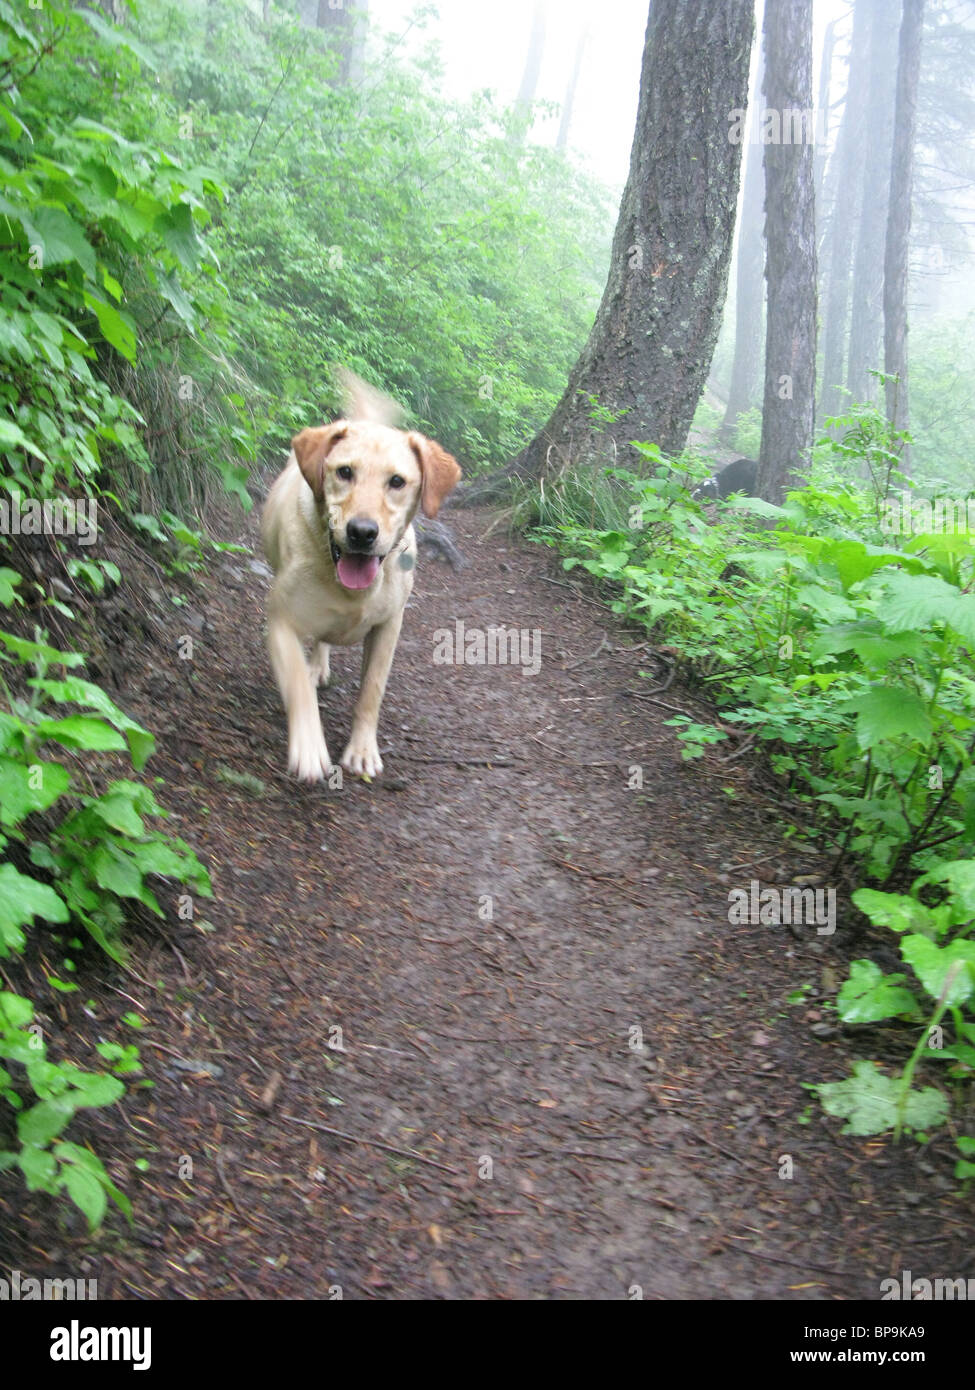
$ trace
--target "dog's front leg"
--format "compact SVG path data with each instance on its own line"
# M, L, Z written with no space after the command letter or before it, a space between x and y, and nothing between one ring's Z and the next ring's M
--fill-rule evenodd
M351 737L341 759L342 766L359 775L375 776L382 772L383 765L379 754L377 738L378 717L404 614L401 608L394 617L370 630L364 640L361 682L359 696L355 707Z
M325 642L319 641L315 647L314 654L309 664L310 675L314 686L327 686L331 680L330 665L330 648Z
M299 638L288 622L272 615L269 620L268 637L269 652L277 683L287 712L289 735L289 770L301 780L312 782L320 780L331 771L331 764L321 724L316 696Z

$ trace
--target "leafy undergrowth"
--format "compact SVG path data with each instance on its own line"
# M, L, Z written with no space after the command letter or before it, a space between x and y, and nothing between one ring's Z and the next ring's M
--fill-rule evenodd
M0 602L7 615L0 631L0 959L61 957L61 967L45 969L49 998L0 990L0 1169L17 1169L30 1189L70 1198L97 1227L111 1197L128 1215L129 1205L94 1152L62 1137L78 1111L114 1104L139 1070L138 1047L106 1037L90 1065L50 1056L40 1021L54 1000L79 988L69 979L86 944L124 962L123 930L135 910L162 915L154 885L168 880L208 894L208 874L189 847L160 827L164 812L151 787L118 772L142 772L154 748L154 738L85 674L76 610L87 598L113 590L123 576L115 561L90 551L110 510L162 544L166 567L177 572L199 562L204 539L172 513L148 514L140 506L145 491L132 481L151 472L142 416L118 385L131 370L150 333L168 314L187 331L203 319L220 296L202 235L220 187L210 175L78 113L93 85L138 71L147 54L92 12L51 4L27 13L0 2L0 158L4 171L4 245L0 260L0 453L3 457ZM226 488L241 496L244 469L216 462ZM69 650L51 644L49 630L73 630Z
M647 464L646 476L611 468L595 482L565 474L522 503L542 540L563 550L565 569L581 567L597 580L614 612L644 624L703 684L719 709L716 720L671 719L686 758L698 758L720 743L762 749L783 786L809 810L806 833L832 854L832 876L865 884L852 899L874 925L894 932L907 973L887 975L873 961L857 960L837 1000L838 1016L847 1025L883 1022L920 1030L919 1040L897 1079L864 1062L849 1081L817 1088L826 1108L846 1118L851 1133L912 1132L919 1137L948 1118L948 1098L941 1088L911 1086L920 1062L941 1064L943 1083L964 1099L975 1071L975 943L970 938L975 919L975 662L975 536L962 525L944 526L930 499L904 491L895 472L899 441L871 411L859 408L842 426L840 442L823 441L807 486L790 494L782 508L742 497L706 510L691 499L687 486L702 474L698 459L667 461L654 446L638 446ZM962 1140L958 1175L971 1176L971 1141ZM955 522L965 518L969 503L953 498ZM856 464L869 483L850 482Z
M100 686L71 673L84 663L81 653L52 648L39 632L33 641L0 629L0 681L4 696L0 731L0 958L23 954L29 947L28 932L44 940L34 948L62 953L62 974L74 973L73 954L82 948L79 929L118 963L125 963L122 931L134 902L163 916L152 883L155 878L169 879L208 896L209 876L189 846L156 826L165 813L148 785L126 778L107 779L104 791L83 791L75 768L80 765L90 787L101 755L122 754L141 772L155 745L151 734L122 711ZM16 1138L0 1149L0 1169L18 1168L30 1189L67 1195L82 1209L93 1228L102 1221L109 1196L129 1215L129 1202L110 1179L100 1158L89 1150L60 1138L78 1110L112 1104L124 1095L126 1078L139 1073L138 1048L106 1039L96 1049L108 1070L84 1070L69 1060L50 1058L32 999L5 989L0 997L0 1098L16 1114ZM18 574L4 568L2 601L9 607L17 601ZM71 993L79 987L51 971L46 978L52 992Z

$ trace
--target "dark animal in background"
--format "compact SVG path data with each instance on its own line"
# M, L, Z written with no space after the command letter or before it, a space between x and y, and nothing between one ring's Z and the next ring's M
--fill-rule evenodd
M726 465L719 473L706 480L693 491L692 495L695 500L702 501L724 499L736 492L742 492L753 496L757 478L758 462L745 458L739 458Z
M456 569L464 568L465 564L464 558L455 543L452 531L442 521L429 519L416 515L413 524L419 548L429 552Z

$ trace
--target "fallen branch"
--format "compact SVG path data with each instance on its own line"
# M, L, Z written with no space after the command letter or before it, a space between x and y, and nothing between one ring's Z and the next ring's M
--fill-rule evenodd
M431 1159L415 1151L396 1147L373 1139L358 1137L319 1123L305 1120L287 1115L280 1115L282 1120L308 1127L354 1144L370 1146L400 1156L410 1158L456 1176L459 1170Z

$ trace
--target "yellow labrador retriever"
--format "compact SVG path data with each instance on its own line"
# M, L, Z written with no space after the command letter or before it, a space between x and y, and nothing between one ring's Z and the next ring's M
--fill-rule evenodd
M411 523L419 505L431 519L461 476L459 465L439 444L418 433L393 428L400 408L347 373L343 376L348 416L323 427L304 429L294 437L289 462L270 490L262 516L262 541L275 575L268 606L268 642L271 661L288 717L289 770L304 781L320 781L332 768L321 724L315 687L329 680L329 646L363 643L362 675L351 735L340 763L358 775L375 776L383 770L377 742L378 717L406 605L413 586L417 540ZM310 670L303 651L304 640L316 644Z

